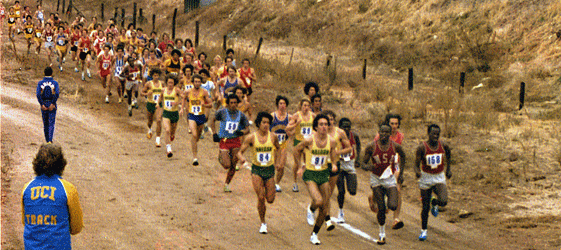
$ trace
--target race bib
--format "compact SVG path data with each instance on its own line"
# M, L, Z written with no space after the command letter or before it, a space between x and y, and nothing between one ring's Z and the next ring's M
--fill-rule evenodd
M285 141L286 141L287 135L283 133L279 133L281 134L277 134L278 140L280 145L281 144Z
M433 154L429 155L426 155L426 159L427 165L428 165L432 168L430 169L436 169L442 162L442 154Z
M176 72L170 72L171 75L176 76L179 74Z
M33 32L33 28L28 28L27 31L28 29L28 33L32 33Z
M39 12L38 15L38 19L39 19L43 20L43 16L44 17L42 12Z
M15 13L16 15L20 15L20 11L16 11Z
M351 159L351 153L346 153L348 154L342 154L340 157L345 161L350 161Z
M132 80L135 81L138 75L138 73L136 72L134 73L132 73Z
M88 48L84 48L83 51L85 53L89 52L88 51Z
M193 88L195 86L191 85L185 85L185 91L187 91Z
M312 128L310 127L302 127L300 133L301 131L301 133L304 137L305 138L309 137L312 133Z
M37 32L36 35L37 38L39 38L43 35L39 32Z
M46 38L47 42L51 42L52 41L52 37L51 36L47 36Z
M10 23L11 22L15 22L15 19L13 18L9 18Z
M311 165L315 167L316 170L320 170L325 163L327 158L326 156L319 156L313 155L311 158Z
M154 102L158 102L159 98L160 98L160 94L153 94L153 100Z
M227 131L231 134L233 134L238 128L238 124L239 126L238 122L226 122L225 126L225 130Z
M58 40L58 44L61 46L65 45L64 44L64 40Z
M191 109L191 113L195 114L193 115L198 115L200 114L202 109L201 106L192 106Z
M109 68L110 64L108 63L103 63L102 66L103 69L106 70Z
M78 46L79 42L77 41L75 41L74 44L74 46Z
M390 178L393 174L391 167L387 167L380 177L380 179L385 179Z
M262 166L267 166L269 163L272 157L271 158L271 153L258 153L257 156L257 160L260 164Z
M123 67L121 66L117 66L115 70L119 75L122 71Z
M171 109L173 107L172 102L173 101L167 100L164 102L164 106L169 109Z

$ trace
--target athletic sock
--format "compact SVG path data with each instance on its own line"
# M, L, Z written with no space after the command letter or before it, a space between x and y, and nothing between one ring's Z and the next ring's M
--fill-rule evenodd
M380 235L384 235L385 237L385 225L386 224L380 226Z
M320 226L314 226L313 231L313 233L318 234L320 230Z

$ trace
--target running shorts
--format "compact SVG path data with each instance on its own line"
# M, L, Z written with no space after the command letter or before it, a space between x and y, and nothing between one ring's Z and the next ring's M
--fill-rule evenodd
M71 50L72 52L76 52L78 49L78 47L76 46L71 46Z
M385 188L397 187L397 182L395 177L392 175L387 178L382 179L378 176L372 173L370 173L370 182L371 188L374 188L379 186L383 186Z
M156 103L152 103L148 102L146 104L147 111L151 113L155 113L156 109Z
M46 49L51 48L55 48L55 46L54 42L45 42L45 48L48 48Z
M235 137L237 138L230 138L232 139L224 138L223 138L220 140L219 147L221 150L229 150L239 148L241 147L241 141L239 137Z
M301 141L297 139L295 139L294 138L293 143L294 141L293 146L297 146Z
M330 168L327 168L327 169L320 171L305 170L303 174L303 179L305 182L312 181L316 183L319 186L329 181L329 176Z
M91 55L91 52L90 51L86 52L81 51L79 55L79 57L81 60L85 60L87 56L87 55Z
M65 56L63 55L65 55L67 51L67 47L65 46L56 46L56 48L59 52L60 50L61 55Z
M432 174L424 172L421 172L421 176L418 181L420 189L425 190L429 189L437 184L446 184L446 180L445 173L443 170L443 172L436 174Z
M34 39L37 44L41 45L43 42L44 41L40 38L35 37L35 39Z
M126 85L125 86L126 90L132 90L132 88L138 83L135 81L126 81Z
M162 116L164 118L165 118L169 119L171 123L177 123L179 120L179 112L177 111L170 111L164 110Z
M344 171L350 174L356 174L355 164L355 160L353 159L349 161L339 161L338 165L340 169L340 171Z
M189 113L188 116L188 120L192 120L196 122L197 126L199 126L205 124L207 120L206 116L204 114L202 115L195 115L191 113Z
M260 176L263 180L265 182L269 179L275 176L275 169L274 165L269 166L265 167L257 166L252 164L252 166L251 173Z

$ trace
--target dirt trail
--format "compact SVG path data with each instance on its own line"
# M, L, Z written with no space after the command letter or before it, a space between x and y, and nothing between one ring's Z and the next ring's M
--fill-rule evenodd
M63 73L56 72L55 76L64 90L76 82L87 89L86 94L76 99L64 93L60 99L54 140L62 145L68 162L64 177L77 186L84 212L85 227L82 233L73 237L73 247L79 249L256 249L265 247L279 249L308 249L313 247L308 241L311 229L305 221L305 209L310 199L300 179L301 193L291 193L290 168L281 184L284 192L278 193L275 203L268 206L267 216L269 235L257 234L259 225L255 195L251 186L249 170L243 169L237 173L232 183L233 194L222 193L225 171L218 165L217 156L218 149L208 136L199 145L201 166L192 167L185 120L181 119L174 147L175 155L171 160L166 157L164 148L156 148L151 140L146 139L144 125L145 108L141 106L130 119L126 114L126 107L117 103L105 104L101 102L102 92L96 77L80 83L78 74L71 72L68 62ZM2 218L2 249L21 249L23 230L21 222L20 193L23 185L33 177L31 161L43 140L42 123L34 92L34 84L26 85L11 81L2 81L1 92L2 169L8 169L3 179ZM405 203L402 212L406 227L398 231L388 230L388 246L392 248L409 249L441 248L446 249L487 249L493 246L505 247L496 239L490 239L468 224L450 224L439 218L430 218L428 242L418 243L420 205ZM369 211L366 198L369 193L367 173L359 169L359 187L357 196L346 198L346 219L353 226L374 237L378 231L374 214ZM321 249L368 249L377 248L376 244L339 227L332 232L320 231ZM9 56L3 56L2 79L16 71L5 63ZM332 215L336 210L336 199L332 197ZM415 189L414 180L408 179L406 184ZM17 42L19 51L23 51L22 40ZM7 47L6 41L2 41L3 53ZM39 79L31 79L31 84Z

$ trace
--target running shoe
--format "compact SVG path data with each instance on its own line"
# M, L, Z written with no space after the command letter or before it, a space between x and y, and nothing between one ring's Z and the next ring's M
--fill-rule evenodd
M430 211L433 216L436 217L437 217L439 213L438 206L436 205L432 205L434 204L433 201L437 199L434 197L432 197L430 202L431 206L431 207Z
M320 245L321 243L318 238L317 234L316 233L312 233L311 237L310 238L310 242L315 245Z
M175 137L176 136L172 135L170 137L170 141L174 141Z
M339 210L338 219L338 223L345 223L344 214L343 210L341 209Z
M156 140L155 146L159 148L160 146L161 148L161 143L160 142L159 137L157 137Z
M331 230L335 229L335 227L334 222L333 224L331 220L327 220L326 223L327 228L325 229L328 231L333 231Z
M63 70L63 67L61 66L59 66L60 72L64 71Z
M231 192L232 192L228 184L225 184L224 188L224 192L230 193Z
M404 223L399 219L395 219L394 222L394 223L392 227L392 229L396 230L400 229L404 227Z
M386 242L385 237L385 233L384 235L380 235L378 240L375 242L379 245L384 245Z
M422 230L420 235L419 237L419 241L425 241L427 238L427 232L424 230Z
M82 73L82 77L81 78L84 82L85 80L85 75L83 71Z
M299 189L297 184L295 182L293 185L292 191L295 192L299 192Z
M122 98L119 98L118 103L122 103Z
M107 94L105 98L105 103L109 103L109 97Z
M260 228L259 233L263 234L267 234L268 233L267 229L267 225L266 223L262 223Z
M76 66L74 70L75 72L79 72L78 68ZM57 63L59 61L58 57L57 59Z
M173 156L173 151L172 153L171 145L167 145L166 148L167 146L167 157L170 158Z
M276 193L277 192L282 192L282 190L280 186L281 185L275 184Z
M123 98L126 98L124 99L128 98L128 94L125 92L123 96Z
M91 74L89 69L87 69L87 75L90 79L91 78Z
M64 63L65 63L66 57L64 57L62 61Z
M315 219L314 212L311 211L310 206L310 204L307 208L307 221L310 226L313 226L315 223Z
M147 138L150 139L152 138L152 132L150 129L147 133Z
M192 163L193 166L198 166L199 164L199 163L197 159L198 158L195 158Z
M128 105L128 115L131 116L132 116L132 106L130 105Z
M240 170L240 166L237 164L236 163L235 170L235 171L239 171Z

